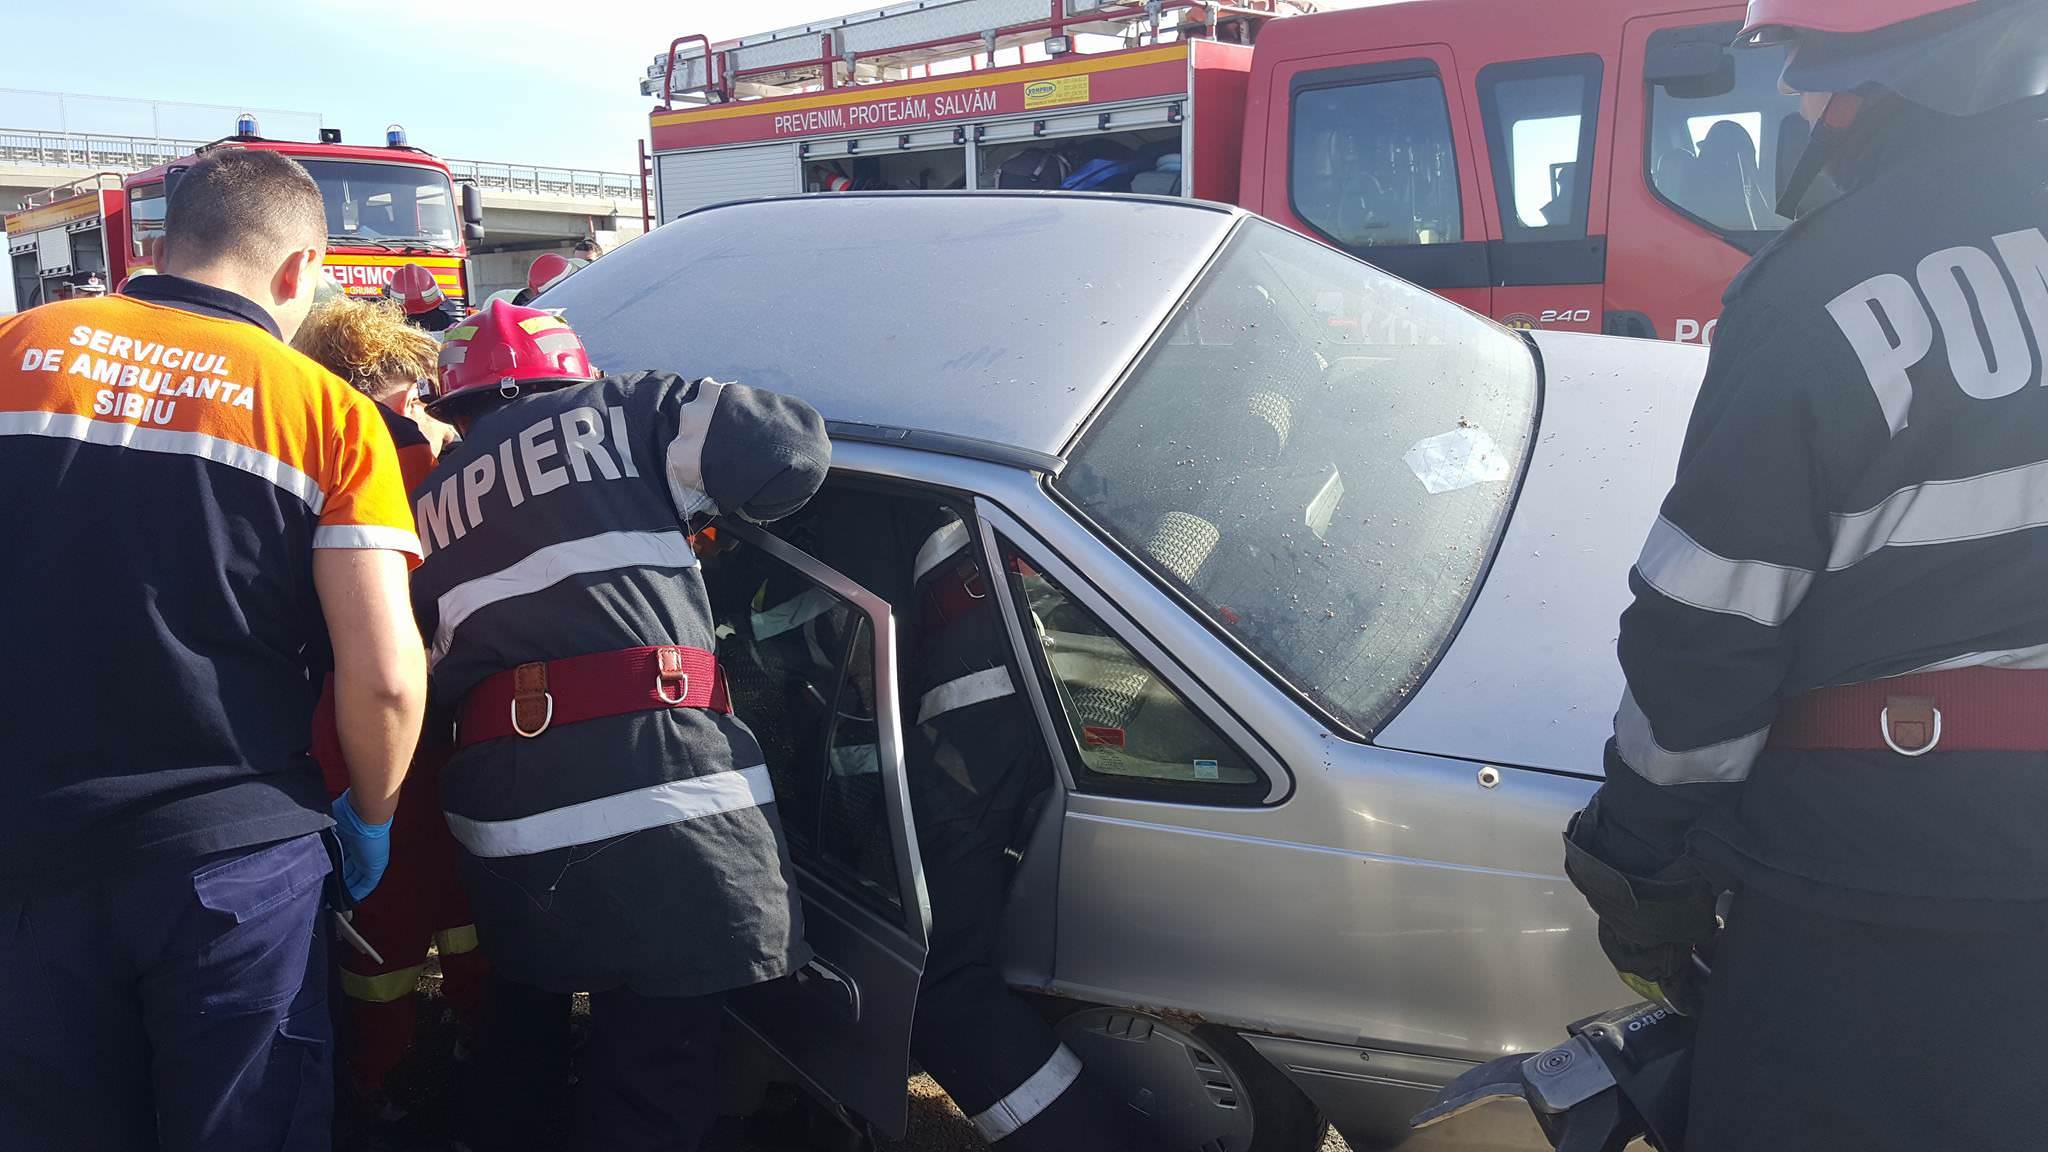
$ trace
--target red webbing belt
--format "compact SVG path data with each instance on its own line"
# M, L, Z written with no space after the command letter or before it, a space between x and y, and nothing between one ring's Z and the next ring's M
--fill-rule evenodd
M463 703L457 733L459 747L510 736L536 737L550 727L617 715L674 708L699 708L728 713L732 710L723 674L712 652L684 646L654 646L595 653L552 661L530 663L492 676L473 688Z
M2048 669L2006 669L1975 667L1903 676L1818 690L1785 702L1769 736L1769 747L1784 749L1887 749L1911 755L1933 750L2048 751Z

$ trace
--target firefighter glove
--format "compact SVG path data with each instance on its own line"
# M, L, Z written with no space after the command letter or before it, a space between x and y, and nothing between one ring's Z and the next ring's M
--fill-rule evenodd
M1600 946L1630 988L1687 1015L1697 1015L1704 1000L1707 973L1699 957L1710 955L1717 929L1714 888L1683 858L1649 876L1630 875L1599 857L1597 808L1591 806L1574 818L1565 835L1566 873L1598 916Z
M332 803L330 811L336 825L335 830L342 849L342 881L352 901L361 901L377 887L389 861L392 819L377 825L365 822L356 811L351 800L351 791L346 790Z

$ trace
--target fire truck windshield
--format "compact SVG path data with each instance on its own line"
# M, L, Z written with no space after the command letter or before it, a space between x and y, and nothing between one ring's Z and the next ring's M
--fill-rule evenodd
M325 205L329 243L391 246L391 241L453 247L458 237L456 207L449 178L442 172L426 166L298 157L320 187Z

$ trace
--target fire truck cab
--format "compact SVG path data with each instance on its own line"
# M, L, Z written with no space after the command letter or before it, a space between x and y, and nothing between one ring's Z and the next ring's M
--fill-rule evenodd
M272 150L298 161L319 185L327 217L326 275L348 296L378 296L399 267L416 262L431 271L458 315L468 302L467 245L483 239L481 195L472 184L453 184L448 166L434 156L407 143L402 127L392 125L382 146L343 144L337 130L323 129L321 142L283 141L259 137L254 120L244 116L235 135L204 146L194 153L122 179L127 207L127 233L114 239L130 272L153 270L154 242L161 235L168 197L181 173L207 152L224 147Z
M1570 329L1710 343L1726 284L1745 261L1790 222L1775 212L1778 176L1789 173L1809 134L1795 97L1778 90L1784 48L1730 49L1745 9L1683 0L1581 0L1568 6L1504 5L1486 0L1412 0L1270 23L1258 39L1249 85L1240 203L1514 326Z
M1100 0L917 0L715 45L702 35L677 37L648 70L641 92L664 99L651 115L652 224L723 199L844 190L1027 187L1156 193L1235 202L1510 324L1710 343L1725 286L1747 258L1790 222L1774 212L1777 184L1809 137L1796 98L1777 89L1784 48L1731 49L1743 5L1699 0L1580 0L1564 7L1479 0L1402 0L1327 13L1286 0L1111 2Z

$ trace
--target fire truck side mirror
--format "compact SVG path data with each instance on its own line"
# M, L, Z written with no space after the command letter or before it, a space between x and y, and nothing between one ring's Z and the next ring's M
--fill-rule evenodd
M483 207L480 189L474 184L465 182L460 185L464 238L469 245L481 242L485 237L485 230L483 224Z

